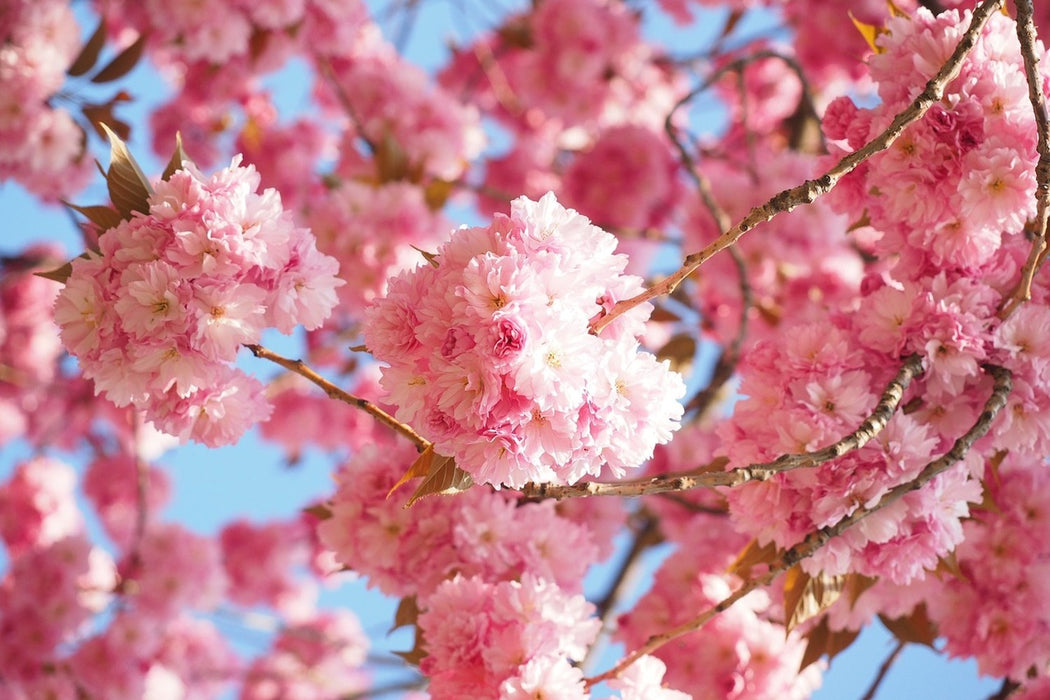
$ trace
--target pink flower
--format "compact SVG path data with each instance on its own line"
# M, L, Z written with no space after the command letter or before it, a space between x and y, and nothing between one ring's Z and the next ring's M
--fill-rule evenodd
M166 181L157 182L147 215L138 215L106 232L99 240L101 254L76 259L68 282L56 301L55 314L66 348L79 357L83 373L95 381L97 389L118 405L132 404L165 431L214 446L235 441L251 424L270 415L259 384L229 367L241 345L258 342L265 327L272 326L288 334L299 322L311 330L318 327L336 304L337 261L317 252L308 230L296 228L273 190L256 193L260 178L253 168L239 166L239 156L226 168L207 178L188 162Z
M636 466L652 454L653 445L668 441L680 418L684 383L666 365L639 351L638 338L651 307L637 307L601 337L589 333L589 322L610 302L640 288L637 278L622 275L626 257L614 254L616 240L549 194L536 203L521 197L513 203L510 218L498 216L489 229L461 229L437 252L437 266L425 265L390 280L388 296L369 309L365 327L366 342L376 357L389 364L382 377L400 419L416 425L441 454L450 455L479 482L518 487L528 481L572 481L600 473L604 462L617 471Z
M662 682L666 667L665 663L656 657L647 655L638 659L615 679L609 682L610 687L621 692L621 700L687 700L690 696L686 693L663 687Z
M615 229L640 231L652 227L662 226L675 205L678 188L675 178L676 164L665 141L646 128L635 126L621 126L605 130L591 149L578 155L564 174L562 195L567 204L577 209L600 225Z

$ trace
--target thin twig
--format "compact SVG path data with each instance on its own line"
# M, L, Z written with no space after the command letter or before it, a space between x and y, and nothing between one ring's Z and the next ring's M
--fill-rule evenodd
M883 430L896 411L908 386L915 377L922 373L922 358L916 354L905 359L899 371L888 384L875 408L856 430L829 446L812 452L783 455L770 462L749 465L726 471L711 471L709 467L688 472L674 473L641 479L618 482L588 482L571 485L527 484L521 489L524 496L532 498L561 498L596 496L637 496L687 490L695 488L732 487L751 481L765 481L778 474L800 468L817 466L838 458L851 451L861 448Z
M627 578L629 573L642 553L649 547L659 541L659 532L657 526L657 521L652 517L646 514L644 523L635 536L629 549L612 580L605 596L595 604L597 617L603 620L610 610L614 607L620 596L624 582Z
M906 646L906 642L902 641L898 642L881 665L876 676L861 700L873 700L882 682L893 664Z
M833 525L819 529L785 552L778 563L771 566L765 574L745 582L729 596L692 619L665 632L654 636L607 671L586 680L587 687L615 677L641 657L684 635L697 630L719 614L753 591L772 582L777 576L812 555L828 542L871 515L895 503L906 495L921 488L961 460L976 441L986 434L995 418L1005 406L1012 387L1012 377L1010 371L997 366L985 365L984 370L994 378L993 390L977 420L965 434L956 440L951 449L939 458L926 465L916 478L891 489L872 507L855 511Z
M255 357L268 360L307 379L322 389L330 398L342 401L358 408L367 413L381 423L407 438L416 445L417 451L422 452L431 444L409 426L399 421L368 400L352 395L321 376L302 361L286 358L260 345L250 344L246 346Z
M1034 238L1032 249L1022 269L1021 278L1015 288L1007 298L1000 312L1000 318L1006 319L1023 303L1031 299L1031 286L1035 275L1047 255L1047 227L1050 216L1050 126L1048 122L1047 109L1042 90L1042 77L1038 67L1039 59L1034 46L1037 40L1033 17L1033 0L1016 0L1017 16L1017 33L1021 48L1029 94L1037 130L1037 149L1039 156L1036 168L1036 195L1037 211L1032 231Z
M948 60L908 107L897 115L886 129L861 148L847 155L821 176L776 194L763 204L755 207L738 223L705 248L687 256L678 270L635 297L617 302L610 310L592 322L591 329L596 335L617 318L636 306L671 292L704 263L716 254L735 243L744 233L782 213L791 211L801 205L811 203L832 189L839 180L875 154L886 149L895 142L907 126L921 118L931 106L940 100L948 83L958 76L963 61L976 44L977 37L991 14L1002 4L1003 0L985 0L974 10L970 24Z
M133 456L135 469L136 487L136 503L137 507L135 525L132 540L128 549L128 561L130 565L130 578L136 578L141 572L141 545L145 536L148 518L149 467L147 462L142 457L136 448ZM142 415L136 410L130 410L130 415L133 443L137 443L142 423Z
M716 363L707 387L696 395L687 408L696 410L697 417L702 417L718 395L724 385L734 374L748 330L749 316L753 301L752 289L747 276L747 268L742 256L735 248L731 248L730 252L738 273L741 302L741 308L737 333L733 340L720 356ZM715 199L709 179L698 170L689 151L678 139L669 119L665 124L668 135L677 148L688 172L696 184L698 194L715 221L720 233L727 231L732 224L728 214Z
M355 128L356 134L368 147L370 155L375 155L378 151L378 145L367 136L363 124L360 120L330 61L327 57L317 56L316 61L318 70L329 84L341 106Z

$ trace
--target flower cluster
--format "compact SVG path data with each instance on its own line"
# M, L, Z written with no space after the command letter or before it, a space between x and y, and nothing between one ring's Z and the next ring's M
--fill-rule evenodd
M423 188L404 182L395 182L374 186L354 181L346 181L312 199L306 210L306 222L315 235L320 249L340 262L346 284L339 289L340 311L356 317L373 300L385 293L387 279L413 266L419 261L419 254L412 248L429 250L441 242L440 233L448 228L443 219L429 209Z
M921 273L924 264L939 269L973 271L986 264L1001 247L1005 233L1016 233L1034 212L1036 133L1013 21L993 13L975 48L980 60L967 60L941 102L932 106L923 119L909 127L887 151L868 160L831 193L831 203L847 213L866 212L868 222L883 235L875 244L876 254L894 255L903 249L906 267ZM887 126L893 116L910 102L920 86L934 74L953 49L969 17L952 9L935 17L922 8L912 17L892 17L879 41L881 52L871 57L869 69L883 103L873 109L861 109L845 96L830 103L823 124L835 157L860 146Z
M298 611L311 609L315 592L298 573L305 568L309 555L308 540L302 520L278 521L257 525L242 519L228 523L219 534L223 567L229 583L228 598L242 606L265 605L287 614L292 619Z
M639 16L622 3L610 0L546 0L529 13L509 17L499 32L479 37L475 43L459 50L441 76L442 84L460 94L469 94L471 102L492 113L521 139L534 134L569 148L579 148L581 134L589 138L598 127L630 123L645 126L657 133L662 132L666 116L688 88L673 72L667 69L662 50L641 39Z
M85 134L65 108L51 106L49 102L64 83L66 70L76 55L80 45L80 31L69 3L62 0L15 0L0 7L0 181L15 179L33 192L49 199L56 199L82 188L92 173L90 159L85 157Z
M84 526L73 496L76 477L73 468L59 461L45 457L38 457L17 466L8 481L0 486L0 537L10 554L15 555L51 544L80 532Z
M588 567L599 559L595 527L606 521L616 530L623 522L622 512L594 513L582 524L557 512L553 502L518 504L511 492L472 489L453 498L426 498L406 509L410 489L389 493L416 455L408 444L381 442L361 449L337 475L338 490L326 505L329 515L316 527L321 543L332 551L341 564L369 578L369 584L392 596L427 595L455 572L492 581L516 579L526 572L546 578L568 592L577 592Z
M467 164L480 153L485 141L476 109L455 99L450 91L432 85L423 71L401 59L394 47L383 40L377 27L371 26L369 31L362 30L350 53L332 60L331 69L338 83L335 95L328 81L319 81L316 87L321 104L331 107L336 115L352 117L355 128L347 133L350 155L358 155L355 139L364 138L376 152L381 167L405 168L406 172L397 174L414 178L424 175L452 181L462 175Z
M289 625L282 630L267 653L256 659L246 671L244 686L239 697L243 700L272 700L276 698L294 698L304 700L324 700L328 698L351 697L369 688L369 674L362 669L368 650L368 640L356 617L345 611L331 613L320 613L310 620Z
M8 381L0 381L0 445L17 436L31 432L33 423L39 423L42 402L46 400L56 376L58 361L62 351L57 328L49 316L59 287L55 283L30 273L32 269L49 259L57 259L61 254L60 249L39 246L28 250L22 256L26 266L17 266L17 257L0 267L0 365L6 368Z
M58 646L84 628L93 614L99 612L105 605L116 578L113 562L103 550L95 547L80 533L47 543L15 556L0 582L0 664L5 688L10 685L17 688L21 682L31 682L43 675L42 670L52 662Z
M264 328L273 327L288 334L299 322L309 329L318 327L336 303L337 261L317 252L312 234L295 226L274 189L257 193L258 173L234 162L208 179L190 164L158 184L149 199L149 214L138 214L105 232L99 239L100 252L91 252L73 261L71 274L56 303L55 314L66 349L78 357L83 372L113 403L139 407L163 431L214 446L234 441L253 423L270 414L259 383L231 366L240 344L258 342Z
M621 274L628 259L613 253L617 240L547 194L537 203L521 197L513 202L510 217L500 216L487 228L459 229L439 251L435 265L424 265L391 281L388 295L369 310L364 336L375 357L389 364L382 377L400 420L415 426L433 442L436 452L452 457L479 482L518 487L527 482L574 482L587 475L598 475L606 464L617 475L651 457L654 445L668 441L683 412L678 400L686 390L680 377L648 353L640 352L637 338L652 307L637 307L597 336L589 332L589 321L610 304L641 291L641 279Z
M664 140L648 128L632 125L625 125L606 129L591 149L578 155L564 175L563 196L568 205L577 209L600 225L616 229L639 230L664 225L675 205L679 190L675 177L677 164Z
M594 607L580 595L568 595L553 583L526 573L521 580L490 584L479 578L456 577L442 584L426 601L427 610L419 616L419 627L426 641L427 655L419 666L430 678L429 691L434 698L470 697L479 699L547 697L586 698L581 671L568 663L568 659L580 660L600 629L601 621L591 616Z
M1050 493L1050 475L1043 460L1016 459L1011 454L998 468L997 478L987 479L986 507L976 511L973 518L963 524L965 538L956 551L959 575L927 580L927 609L946 642L946 650L953 656L975 656L982 673L1023 680L1031 668L1045 670L1050 651L1050 551L1046 535L1050 530L1050 511L1046 506Z
M776 327L784 318L824 320L827 308L835 308L855 298L863 273L861 258L850 240L841 233L848 224L846 218L833 212L825 201L819 200L784 214L742 237L735 246L744 262L751 294L747 346L776 332ZM817 175L815 157L757 144L753 149L762 166L759 172L724 159L706 158L701 169L709 181L714 198L734 222L777 192ZM705 329L725 344L738 334L741 315L740 271L729 257L719 255L709 261L695 281L695 305L702 314ZM697 195L688 200L684 231L689 250L703 248L723 233Z
M701 629L665 645L654 653L668 666L667 683L698 698L732 698L736 700L771 698L804 700L820 685L820 669L812 665L800 672L805 645L798 630L786 634L783 625L775 621L782 612L765 591L753 592L713 619ZM734 556L719 538L722 533L737 538L723 518L708 517L704 534L694 539L697 549L680 549L666 561L656 575L653 587L629 613L620 618L617 636L629 648L637 648L655 634L684 623L728 597L739 584L737 578L723 573Z
M1031 338L1047 322L1039 311L1027 310L1000 326L996 310L1017 276L1028 245L1019 234L1034 205L1035 168L1034 126L1013 24L995 13L976 42L976 55L922 120L911 125L890 148L867 161L831 192L831 205L863 224L855 233L858 246L878 259L859 284L861 299L837 306L814 322L778 328L779 337L748 351L741 364L743 400L720 430L731 467L825 447L856 429L875 406L880 391L906 354L921 355L924 372L904 398L913 408L896 415L869 444L831 463L733 489L727 497L739 528L788 548L814 529L829 526L861 508L873 508L891 488L914 479L929 461L942 454L978 419L991 383L981 363L1000 362L1015 373L1017 391L990 432L995 447L1033 453L1047 441L1039 434L1050 418L1050 401L1040 386L1045 363ZM982 454L972 450L958 465L846 531L802 564L805 569L835 573L854 572L903 584L918 581L965 538L962 521L981 497ZM887 124L951 53L968 20L966 13L917 11L914 16L891 18L870 64L883 104L863 110L845 98L830 104L822 126L836 151L859 147ZM1045 286L1037 283L1032 296L1045 301Z

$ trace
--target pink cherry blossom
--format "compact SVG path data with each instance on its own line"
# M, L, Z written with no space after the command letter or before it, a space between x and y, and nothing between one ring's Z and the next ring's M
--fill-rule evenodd
M573 210L566 210L549 194L537 202L515 200L510 219L498 218L489 231L490 243L461 230L437 252L437 266L420 267L391 281L389 296L372 306L364 333L374 355L389 364L382 379L398 409L397 417L417 425L441 453L452 457L478 481L517 487L528 481L573 481L599 473L605 462L616 472L637 466L652 454L654 445L668 441L683 410L677 400L685 391L679 377L645 353L639 353L637 338L647 310L642 306L610 330L609 337L590 335L587 325L607 292L614 298L623 293L605 280L622 273L626 258L612 254L616 241ZM624 284L638 287L633 278L625 278Z
M207 178L190 164L157 184L149 202L151 213L123 221L100 238L101 251L75 260L71 277L56 302L55 315L67 348L79 358L84 373L95 381L96 389L118 405L133 404L165 432L214 446L235 441L245 430L271 413L257 382L230 366L241 344L258 342L266 326L288 333L299 323L310 329L318 327L336 304L337 261L318 252L308 230L296 228L273 190L256 193L258 174L235 159L230 167Z

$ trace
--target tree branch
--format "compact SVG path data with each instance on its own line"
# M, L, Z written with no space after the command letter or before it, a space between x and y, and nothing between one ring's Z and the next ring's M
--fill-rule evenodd
M407 438L416 445L417 450L422 453L431 443L406 424L399 421L368 400L353 395L333 384L313 370L301 360L286 358L260 345L249 344L245 345L255 357L268 360L307 379L322 389L330 398L342 401L367 413L381 423Z
M873 507L855 511L833 525L815 531L782 555L779 563L770 567L766 574L745 582L729 596L692 619L665 632L651 637L645 644L633 651L608 671L586 680L588 687L617 676L637 660L679 637L699 629L716 616L756 589L769 584L779 575L815 553L825 544L872 514L896 502L906 495L921 488L962 459L975 442L988 432L994 419L1005 406L1012 387L1012 375L1007 369L986 364L983 369L994 378L993 390L977 420L965 434L956 440L951 449L939 458L926 465L916 478L891 489Z
M906 646L906 641L899 641L881 665L876 676L861 700L874 700L875 695L891 667Z
M524 496L532 498L561 498L596 496L637 496L687 490L695 488L732 487L751 481L765 481L778 474L800 468L818 466L862 447L883 430L896 411L908 386L914 378L922 373L922 361L919 355L911 355L905 359L900 369L886 387L875 408L856 430L831 445L813 452L783 455L770 462L749 465L726 471L710 471L710 464L699 470L619 482L586 482L572 485L528 484L521 489Z
M679 270L635 297L617 302L609 311L591 323L592 333L598 334L618 317L636 306L671 292L705 262L716 254L735 243L744 233L782 213L791 211L801 205L811 203L834 187L840 179L873 155L884 150L894 143L907 126L921 118L931 106L940 100L946 87L960 72L963 61L976 44L978 35L992 13L1002 4L1003 0L985 0L974 10L970 24L949 59L908 107L897 115L886 129L861 148L847 155L821 176L776 194L765 203L755 207L738 223L702 250L687 256Z
M1037 185L1036 190L1037 213L1032 229L1034 240L1029 256L1023 267L1018 284L1004 302L999 314L1002 319L1009 317L1020 305L1031 298L1031 286L1035 275L1047 255L1047 227L1050 216L1050 126L1048 122L1047 110L1042 91L1042 77L1038 67L1039 59L1034 48L1037 40L1033 17L1033 0L1016 0L1017 16L1017 29L1028 87L1029 99L1032 105L1037 131L1037 149L1039 156L1036 168Z

